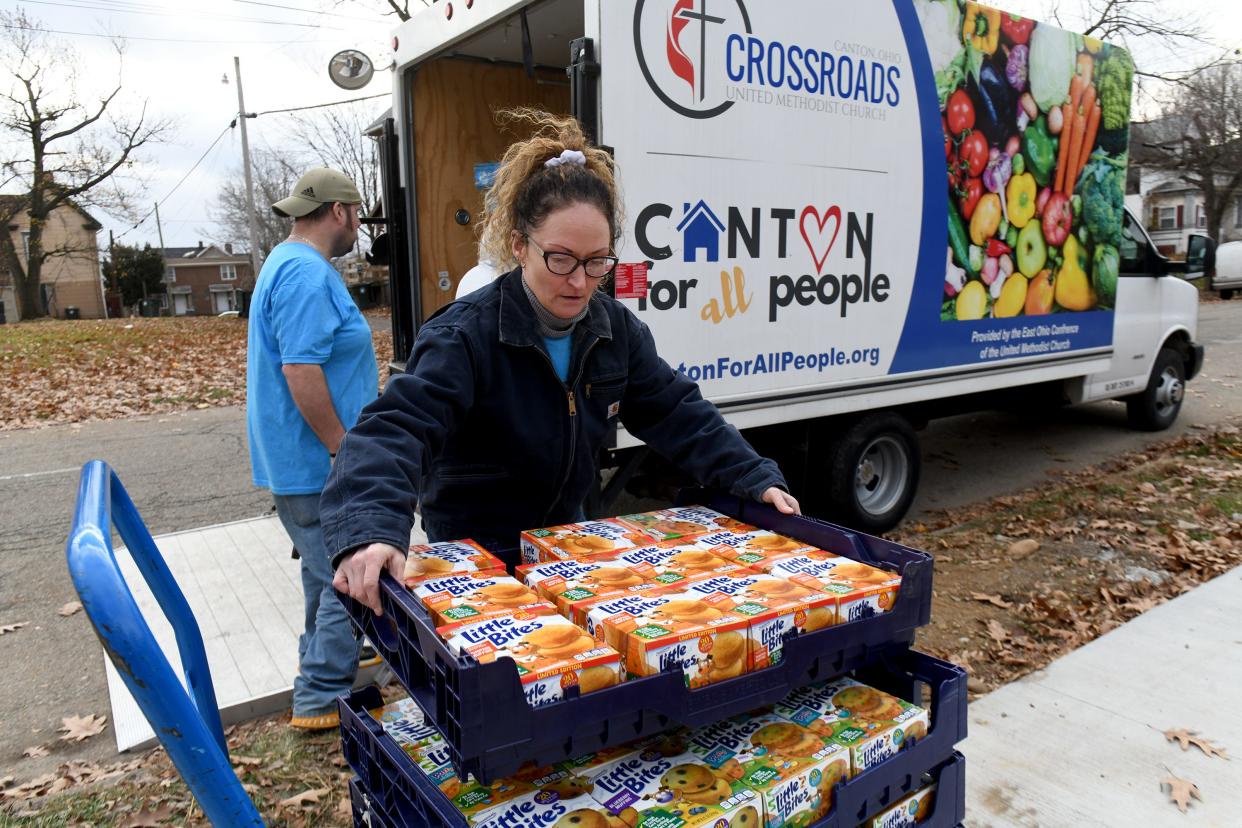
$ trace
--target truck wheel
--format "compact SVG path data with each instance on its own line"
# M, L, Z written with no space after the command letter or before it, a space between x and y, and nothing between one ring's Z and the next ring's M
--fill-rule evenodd
M1143 392L1126 399L1128 420L1133 428L1148 431L1161 431L1171 426L1179 414L1185 391L1185 369L1182 357L1175 349L1162 348L1157 355L1147 387Z
M1223 289L1219 291L1219 296L1221 300L1227 301L1232 299L1235 290L1229 289Z
M871 533L885 532L897 525L912 504L921 470L921 455L917 436L908 420L894 412L878 412L866 416L856 422L837 438L831 450L828 471L829 506L837 520L847 526Z

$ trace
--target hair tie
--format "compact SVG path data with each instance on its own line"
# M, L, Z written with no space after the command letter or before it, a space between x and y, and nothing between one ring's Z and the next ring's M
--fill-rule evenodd
M558 167L567 163L582 166L586 166L586 158L583 152L575 150L566 149L561 152L559 156L551 158L545 161L544 166L549 168Z

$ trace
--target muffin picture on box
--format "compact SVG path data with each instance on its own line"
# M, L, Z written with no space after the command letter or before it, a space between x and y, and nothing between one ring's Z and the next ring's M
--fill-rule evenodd
M563 700L569 688L576 687L581 695L615 685L621 680L621 662L619 654L612 648L595 640L582 629L561 616L552 614L532 615L521 611L510 615L443 626L437 631L454 654L468 654L483 664L509 657L514 662L528 703L533 708Z
M750 531L755 528L733 518L703 506L691 505L620 516L615 520L657 542L688 540L705 533L723 530L738 532Z
M612 519L602 519L523 531L519 536L522 563L527 564L584 557L634 548L648 542L645 535Z
M463 540L413 545L408 548L403 580L409 586L428 579L451 575L492 574L505 575L506 569L505 564L472 540Z
M694 688L741 675L747 671L749 652L747 639L748 619L719 606L720 600L660 590L655 594L643 594L602 602L588 610L588 628L604 640L613 642L622 655L627 673L637 676L655 675L668 670L681 670L688 686Z
M555 613L555 607L543 602L533 590L515 579L506 575L476 573L465 575L455 575L427 580L417 584L412 591L429 611L436 626L509 614L523 609L530 613L543 612L547 614Z

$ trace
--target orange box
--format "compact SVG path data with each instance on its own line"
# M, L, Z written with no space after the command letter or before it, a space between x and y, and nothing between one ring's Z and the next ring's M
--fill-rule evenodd
M611 519L574 523L561 526L527 530L520 533L520 542L522 563L527 564L575 558L633 548L649 542L646 535Z
M543 599L554 604L560 614L578 624L585 624L585 610L601 600L657 587L661 584L650 581L642 575L606 560L579 558L517 566L516 575Z
M700 596L705 600L717 600L714 604L748 619L748 663L751 670L761 669L782 662L784 642L795 635L832 626L837 622L837 597L827 592L766 574L744 571L697 580L678 589L683 596Z
M588 560L626 568L658 587L673 587L695 580L715 575L746 571L743 566L723 559L710 552L692 545L675 545L668 543L653 543L637 548L591 556Z
M559 615L534 615L521 611L507 615L448 625L436 630L455 654L468 654L484 664L505 657L514 660L529 706L538 707L564 699L567 688L577 686L581 694L616 685L622 678L620 656L613 648L595 639L570 621Z
M896 574L847 558L820 551L786 556L772 563L768 571L773 576L824 591L837 597L837 623L841 624L870 617L892 610L902 579Z
M408 586L424 580L456 574L486 573L491 574L506 574L505 564L474 541L465 538L462 540L415 545L409 546L404 573L404 581Z
M720 557L758 571L766 571L773 561L785 556L805 552L820 552L819 547L762 529L754 529L746 532L724 530L703 535L695 539L694 545Z
M533 614L555 614L555 607L541 600L534 591L510 576L484 573L474 573L463 575L454 575L422 581L413 587L414 594L428 609L437 627L463 621L480 620L488 617L511 614L521 609Z
M614 519L657 542L689 539L702 534L723 530L741 532L752 531L754 527L703 506L691 505L620 516Z
M749 658L747 635L749 620L726 609L729 599L723 596L704 597L677 591L659 590L603 601L588 609L588 629L597 639L612 643L621 654L627 673L636 676L654 675L667 670L681 668L687 686L697 687L741 675L747 671Z

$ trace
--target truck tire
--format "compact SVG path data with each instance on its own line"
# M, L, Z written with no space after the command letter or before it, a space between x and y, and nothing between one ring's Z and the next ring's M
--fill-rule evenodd
M885 532L898 524L912 503L921 471L921 454L917 435L907 418L893 412L877 412L862 417L836 438L829 453L827 489L829 510L840 524L870 533Z
M1232 300L1234 293L1234 289L1223 289L1219 291L1219 298L1225 301Z
M1126 399L1128 420L1133 428L1146 431L1158 431L1166 429L1176 420L1183 402L1185 386L1185 367L1182 355L1172 348L1162 348L1157 355L1147 387L1143 392Z

